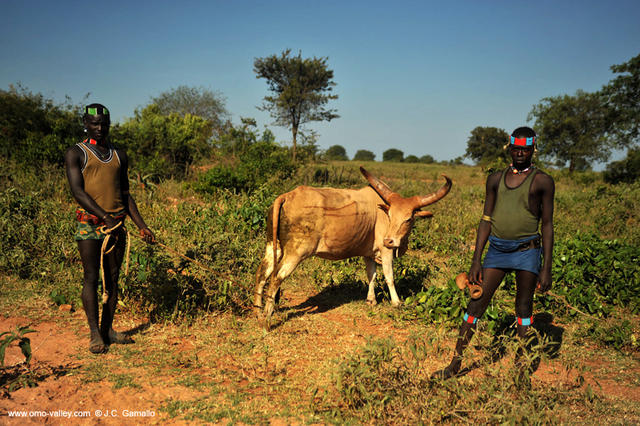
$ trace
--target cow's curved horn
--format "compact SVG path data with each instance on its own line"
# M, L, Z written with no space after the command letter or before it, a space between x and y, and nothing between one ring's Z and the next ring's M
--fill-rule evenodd
M446 183L439 189L433 193L419 198L418 202L420 207L424 207L428 205L432 204L438 201L447 195L451 188L452 182L450 178L443 174L442 176L446 179Z
M367 171L360 165L360 170L363 175L371 185L376 192L380 195L387 204L390 204L390 199L395 193L383 182L371 174Z

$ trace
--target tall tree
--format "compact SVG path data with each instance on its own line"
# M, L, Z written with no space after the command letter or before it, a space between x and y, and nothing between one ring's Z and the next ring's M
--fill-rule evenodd
M568 95L544 98L538 104L533 107L528 116L528 120L535 119L534 127L538 133L539 141L537 147L541 156L556 160L556 164L564 165L569 161L569 171L587 167L594 161L605 161L610 157L612 147L616 147L616 140L608 134L610 112L605 103L600 93L590 93L579 90L572 96Z
M187 114L198 116L203 118L211 123L213 129L220 130L228 119L230 115L225 106L226 100L221 94L202 87L190 87L185 85L181 85L168 91L163 92L156 97L152 98L151 103L157 105L160 113L165 115L169 115L174 112L183 117Z
M611 66L612 72L619 75L607 84L602 91L613 113L613 131L623 144L629 144L637 141L640 136L640 54L625 63Z
M504 148L509 140L509 135L505 130L494 127L486 127L478 126L472 130L468 140L465 156L472 159L477 163L484 164L490 163L498 159L502 158L506 159L506 154Z
M291 50L287 49L279 55L275 55L254 59L254 70L257 78L264 78L267 82L272 95L264 97L264 102L260 109L268 111L275 120L276 125L289 128L292 133L292 155L294 163L296 158L297 137L300 127L306 123L313 121L328 121L339 117L334 109L326 109L328 101L339 98L331 92L336 84L333 80L333 71L327 68L327 57L319 58L302 58L301 53L296 56L290 56Z

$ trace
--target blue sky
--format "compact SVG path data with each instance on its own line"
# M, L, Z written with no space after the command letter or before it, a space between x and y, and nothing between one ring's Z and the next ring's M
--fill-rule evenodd
M279 53L288 48L307 57L328 57L339 99L331 103L341 117L328 123L315 123L308 126L318 132L321 149L340 143L351 157L359 149L372 150L380 161L383 151L392 147L417 156L428 154L441 161L464 155L470 131L477 126L495 126L509 131L525 123L530 108L544 97L598 90L614 76L608 67L625 62L640 53L640 1L462 1L442 2L420 1L103 1L29 1L1 0L0 5L0 89L19 82L31 90L62 102L66 94L79 104L90 91L89 102L101 102L111 109L114 120L122 122L156 95L180 85L201 86L222 93L235 124L243 117L255 117L260 127L269 126L283 143L291 140L287 130L273 126L268 114L257 109L267 92L266 82L255 78L253 59Z

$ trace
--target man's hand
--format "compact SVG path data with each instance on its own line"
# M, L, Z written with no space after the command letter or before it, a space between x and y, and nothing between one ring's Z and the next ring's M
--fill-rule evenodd
M473 261L468 275L469 277L469 281L472 283L481 285L483 280L482 271L482 267L480 263L480 262Z
M539 276L539 280L536 287L536 290L542 293L544 293L550 290L551 288L552 281L551 280L551 275L549 271L545 271L543 270Z
M114 217L109 214L106 214L103 219L105 224L105 230L110 230L117 226L120 222L121 221L116 220Z
M145 227L140 229L140 235L143 240L147 243L152 244L156 242L154 233L148 228Z

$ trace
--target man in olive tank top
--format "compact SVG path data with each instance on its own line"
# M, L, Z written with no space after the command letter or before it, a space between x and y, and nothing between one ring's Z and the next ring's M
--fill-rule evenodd
M141 237L148 243L153 243L156 239L141 217L134 199L129 193L128 168L128 160L124 151L114 148L107 140L110 127L110 112L102 104L93 104L86 106L83 121L88 138L68 149L65 155L66 172L71 191L79 206L76 212L77 225L76 238L84 271L82 300L90 330L89 350L94 353L106 353L109 344L118 343L122 344L133 343L132 339L124 333L114 331L112 325L117 304L118 278L126 247L126 237L123 224L118 226L128 215L139 228ZM105 229L111 229L119 226L111 233L114 243L109 245L112 250L104 254L103 260L104 276L104 289L108 297L103 305L101 323L98 320L98 297L97 292L100 269L102 246L105 235Z
M452 361L446 368L433 374L434 378L451 378L460 372L463 351L468 345L476 329L476 324L487 308L496 290L507 272L515 271L516 281L516 297L517 337L526 338L532 324L533 296L536 289L546 293L551 287L552 250L554 242L553 219L555 185L551 177L533 166L532 161L537 135L530 127L519 127L511 135L508 151L513 163L505 170L491 174L486 181L486 195L483 215L478 227L475 249L469 273L469 280L482 286L483 292L482 297L470 301L464 316ZM489 247L482 263L481 257L488 240Z

